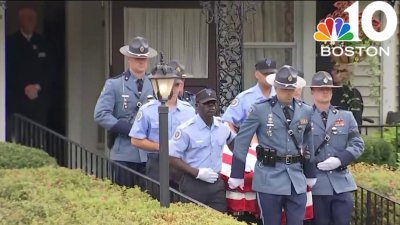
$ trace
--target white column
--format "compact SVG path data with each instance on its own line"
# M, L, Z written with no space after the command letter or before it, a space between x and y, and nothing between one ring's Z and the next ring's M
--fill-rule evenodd
M6 127L5 128L6 122L6 114L5 110L6 104L6 94L5 87L6 89L5 81L6 83L5 74L6 76L5 69L5 23L4 25L5 13L4 7L5 5L5 1L1 1L0 4L0 141L5 141Z
M303 15L302 20L304 21L303 26L303 42L302 46L303 50L303 67L304 77L308 85L311 81L312 77L315 73L316 59L316 43L313 37L314 32L316 31L316 27L315 23L316 19L316 1L302 1L303 9ZM311 95L310 88L303 88L303 99L308 103L312 103L312 99Z
M381 83L382 81L381 90L381 97L382 95L381 102L382 100L381 107L381 124L385 124L387 113L390 111L397 111L398 103L397 99L399 95L397 88L399 84L398 75L398 70L397 66L399 66L398 57L399 52L398 51L398 47L399 39L398 41L397 30L392 37L386 41L382 42L382 46L385 50L388 47L390 50L390 56L383 55L381 59L382 60L381 64L382 72ZM397 4L395 8L398 15L398 9Z

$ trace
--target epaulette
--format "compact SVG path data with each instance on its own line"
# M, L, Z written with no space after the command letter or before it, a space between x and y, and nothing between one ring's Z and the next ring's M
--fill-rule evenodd
M277 96L275 94L274 96L268 99L265 100L268 101L272 107L278 102Z
M110 79L116 79L120 78L123 74L121 74L114 76L110 77Z
M309 105L303 101L304 100L296 99L295 97L294 101L297 105L301 107L303 105Z
M192 107L193 106L189 103L185 101L182 101L181 99L181 103L186 106Z
M261 104L267 102L271 102L272 100L272 98L266 98L268 99L263 99L259 100L253 104Z
M180 129L183 129L191 125L192 124L194 124L194 119L197 117L194 117L186 121L179 126Z
M158 100L156 99L152 99L154 100L151 100L146 103L139 108L142 110L144 110L149 107L156 104Z

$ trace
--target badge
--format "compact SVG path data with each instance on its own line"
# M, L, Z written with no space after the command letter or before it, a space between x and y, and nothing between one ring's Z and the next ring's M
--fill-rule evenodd
M323 80L323 81L326 85L328 82L328 78L326 76Z
M291 79L293 79L291 75L286 79L290 82L293 80Z
M143 117L142 111L139 111L136 116L135 120L138 121Z
M304 125L308 124L308 119L304 118L306 119L301 119L299 123L300 125Z
M142 53L144 52L144 46L141 46L139 50L140 50L141 54Z
M177 130L176 131L174 135L174 140L179 140L182 134L181 130L179 129Z
M231 106L234 107L238 105L239 101L240 100L236 98L231 102Z
M336 135L337 133L337 128L336 127L332 127L331 131L332 129L332 134Z
M336 119L335 124L335 126L341 127L345 126L345 123L343 119Z
M273 117L271 112L269 115L268 113L267 125L268 129L267 130L267 136L272 136L272 130L274 126L273 121Z

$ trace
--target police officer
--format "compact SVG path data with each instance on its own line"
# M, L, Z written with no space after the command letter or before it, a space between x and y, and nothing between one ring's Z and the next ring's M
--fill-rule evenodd
M136 147L147 151L148 161L146 167L146 175L156 180L159 180L159 117L158 108L161 103L158 99L150 101L141 107L136 117L135 122L130 132L129 136L131 136L131 143ZM191 118L195 116L195 110L189 103L178 99L179 90L181 90L183 86L183 81L180 77L175 80L168 100L166 103L169 109L168 120L168 137L171 138L178 126ZM177 183L180 177L178 171L171 170L171 180ZM166 66L166 71L169 69L172 74L173 70L170 68L172 67ZM160 72L159 70L155 70L154 73ZM157 197L158 191L155 191Z
M221 118L214 116L217 109L217 99L215 91L210 89L203 89L196 94L196 103L198 114L193 118L179 126L170 142L170 161L173 166L184 172L184 174L180 182L179 187L181 192L219 211L223 212L227 211L225 188L225 184L218 174L221 170L222 166L222 155L223 147L226 143L233 150L233 140L236 134L231 132L228 126L224 124Z
M232 169L231 176L228 181L229 187L233 189L244 185L244 170L248 148L252 137L256 132L259 143L257 150L257 162L255 168L252 186L253 190L256 191L263 224L280 225L282 208L285 210L287 224L294 225L299 225L303 223L306 205L306 185L312 186L315 182L315 168L310 161L313 157L313 140L311 128L312 107L297 100L293 97L296 87L298 71L292 67L285 65L277 71L275 79L267 79L269 84L274 85L277 95L269 99L254 104L251 108L248 116L241 126L235 140L235 147L233 153Z
M360 136L355 118L351 112L342 110L335 109L330 103L332 96L332 88L336 88L340 86L334 86L331 75L327 72L323 71L319 71L312 77L311 92L314 102L314 112L312 117L314 138L315 158L318 170L317 175L317 181L315 185L312 189L314 212L314 225L349 225L350 223L353 206L352 193L357 187L350 172L347 168L347 165L358 158L362 153L364 149L364 142Z
M182 77L183 82L185 82L185 79L189 77L191 77L191 75L187 74L186 73L183 65L178 62L179 61L173 60L166 64L171 67L172 67L172 69L176 71L177 75ZM185 101L192 105L192 107L195 107L195 94L191 93L193 92L185 91L184 89L184 85L183 85L181 90L179 90L179 97L178 95L179 100Z
M146 159L144 154L140 154L139 149L131 145L129 134L136 115L139 109L147 100L147 95L153 95L153 89L145 71L147 68L149 59L157 55L157 53L153 48L149 47L147 40L142 37L135 37L130 44L120 48L120 52L128 58L129 69L123 73L107 80L95 106L94 114L94 118L97 123L109 131L113 133L116 137L111 149L110 155L110 159L123 165L140 172L144 172ZM126 172L115 165L114 172L115 180L117 184L128 186L132 185Z
M269 98L275 95L275 88L266 82L266 77L276 72L276 62L268 58L261 60L257 62L255 66L256 70L255 72L255 76L257 80L257 84L247 90L240 93L231 103L226 110L222 117L223 120L228 123L229 127L234 131L237 132L240 126L247 117L248 111L253 103Z

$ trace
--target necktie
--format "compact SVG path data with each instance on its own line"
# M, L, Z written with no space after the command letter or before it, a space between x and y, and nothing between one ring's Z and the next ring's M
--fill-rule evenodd
M283 109L283 111L287 122L290 126L291 120L291 116L289 111L289 107L287 106L286 105Z
M141 79L137 79L136 84L137 82L137 89L140 94L142 92L143 84L143 80Z
M321 111L321 117L325 127L326 127L327 119L327 114L324 110L322 113Z

